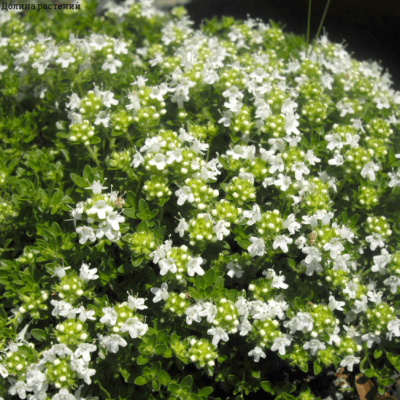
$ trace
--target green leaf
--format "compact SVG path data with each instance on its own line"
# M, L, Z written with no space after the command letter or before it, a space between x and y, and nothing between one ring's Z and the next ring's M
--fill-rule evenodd
M139 213L137 213L137 217L143 220L150 220L154 218L157 215L159 210L157 209L152 211L151 212L147 203L144 199L140 199L139 202Z
M375 359L379 359L380 358L382 354L382 350L380 349L375 349L374 353L374 357Z
M190 389L192 387L193 379L192 375L188 375L184 377L181 382L181 386L189 386Z
M371 369L366 369L364 373L368 378L372 378L375 374L375 373L374 369L370 368Z
M127 192L127 196L126 203L128 204L136 209L136 196L134 192L130 191Z
M204 274L205 286L206 287L213 285L215 281L215 270L214 268L211 268Z
M239 239L238 244L242 249L247 250L248 248L251 244L251 242L247 240L240 240Z
M222 276L218 276L218 277L215 282L215 287L216 289L220 289L220 290L224 289L224 278L223 280Z
M170 384L171 379L169 375L166 371L162 370L158 372L158 378L160 382L163 386L168 386L169 382Z
M160 381L157 379L153 379L152 382L152 386L153 390L157 392L158 391L160 390L160 385L161 387Z
M205 387L198 392L198 395L201 396L207 396L211 394L214 390L211 386L207 386L209 387Z
M205 284L205 280L203 276L199 275L197 275L195 279L195 285L197 289L201 289L205 287L206 286Z
M179 393L179 389L180 389L179 385L173 382L169 384L168 389L173 395L178 395Z
M90 182L94 181L93 180L93 176L94 176L92 168L88 165L87 165L84 167L83 174L84 179L89 181Z
M158 344L157 346L156 344L155 350L155 354L160 355L164 353L167 348L167 345L163 344Z
M0 314L1 318L8 320L6 319L8 319L7 314L4 309L2 305L0 305Z
M360 215L358 214L356 214L352 216L350 220L350 224L353 226L355 226L358 221L360 217Z
M134 382L135 384L140 386L145 385L148 381L142 376L140 376L136 378Z
M316 376L322 371L322 367L320 365L317 361L314 361L314 375Z
M138 355L140 356L137 359L137 364L139 365L143 365L148 363L149 360L150 359L142 355Z
M130 218L135 219L136 215L135 213L135 209L133 208L123 209L123 214L129 217Z
M89 186L88 182L85 179L78 175L73 173L71 173L70 176L72 180L78 187L85 188Z
M30 332L35 339L39 341L45 341L47 337L45 331L41 329L35 328L36 329L32 329Z
M265 391L272 394L273 395L275 394L274 390L271 388L273 387L271 383L272 382L266 381L262 381L261 384L261 386L263 389Z

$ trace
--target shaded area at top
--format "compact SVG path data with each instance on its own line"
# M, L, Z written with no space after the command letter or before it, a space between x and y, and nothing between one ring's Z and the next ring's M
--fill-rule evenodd
M324 24L330 42L342 43L346 40L348 50L358 60L371 60L379 62L392 76L394 83L394 89L400 90L400 0L373 1L369 0L332 0ZM285 32L292 32L306 36L307 26L308 0L193 0L185 5L191 18L198 27L203 19L209 19L215 16L232 16L238 19L246 19L248 15L253 18L260 18L266 22L270 19L285 24ZM311 28L310 37L315 37L325 6L326 0L312 0ZM170 3L175 0L157 0L158 2L166 1Z

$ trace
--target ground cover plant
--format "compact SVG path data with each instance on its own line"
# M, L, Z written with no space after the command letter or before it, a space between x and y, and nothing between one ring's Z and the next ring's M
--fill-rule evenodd
M353 376L360 371L373 380L381 395L400 369L399 289L400 285L399 210L400 179L399 92L392 90L390 76L376 61L355 61L341 44L331 43L325 34L312 41L284 32L278 25L257 20L212 19L196 30L182 7L166 15L153 7L150 0L130 1L123 3L84 1L72 4L4 4L0 13L0 248L0 395L4 399L58 400L91 399L250 399L253 394L267 398L308 400L319 396L312 384L313 376L328 376L328 372L344 366ZM354 387L342 393L345 398L355 398Z

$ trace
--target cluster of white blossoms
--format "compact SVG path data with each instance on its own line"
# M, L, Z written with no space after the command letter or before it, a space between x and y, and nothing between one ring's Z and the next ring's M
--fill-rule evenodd
M71 209L71 214L76 231L80 236L79 243L84 244L88 241L94 243L96 239L100 239L104 237L113 242L119 240L121 236L120 227L120 223L125 222L125 217L120 215L122 208L125 203L124 199L118 196L118 191L112 191L108 194L102 194L102 190L105 189L99 181L93 181L92 185L86 189L92 189L92 197L83 202L79 202L75 209ZM76 227L77 221L84 220L90 225L85 225Z
M66 70L73 76L67 91L56 99L57 118L54 145L78 163L68 166L73 183L93 193L70 211L78 238L77 248L59 248L42 240L24 252L37 258L37 265L70 250L83 263L79 274L71 267L55 267L52 277L60 279L51 287L58 298L49 300L56 344L39 352L37 361L24 355L32 345L27 325L9 346L1 349L5 356L0 365L0 374L10 382L9 394L24 399L32 392L31 400L47 400L47 391L56 389L53 400L79 400L81 387L73 394L79 379L90 385L107 353L118 353L132 338L140 356L132 356L142 374L133 381L156 388L158 380L152 372L173 354L221 376L236 367L237 354L246 354L256 362L269 357L279 357L305 373L313 363L315 371L329 365L363 369L371 357L398 348L400 336L399 300L400 288L400 258L397 200L400 183L399 139L400 93L392 89L390 77L378 63L353 60L342 45L331 43L325 34L309 47L294 48L280 28L249 17L244 22L227 19L222 23L208 21L202 29L195 29L183 9L176 9L170 17L157 11L150 0L128 0L121 4L110 1L102 3L104 33L96 31L80 38L72 31L68 40L57 43L50 36L0 37L0 74L19 73L21 80L33 76L32 81L17 87L19 101L32 93L43 107L53 107L56 82L64 82ZM22 303L12 310L14 325L35 312L35 321L46 311L50 291L42 290L35 295L19 295ZM127 301L110 305L105 298L96 298L92 307L81 300L94 298L96 290L118 296L138 275L137 296L128 293ZM127 200L132 209L124 210L125 201L116 190L105 193L103 175L129 190ZM89 156L98 167L92 170L76 171ZM18 25L16 17L0 17L0 23L11 32L8 22ZM146 323L146 316L160 312L154 329ZM145 291L151 289L154 304L145 305ZM124 28L124 36L110 37L116 26ZM147 348L149 336L166 339ZM227 353L233 366L219 368ZM90 257L96 258L97 268L89 268ZM32 336L48 339L46 335L32 330ZM37 228L39 234L47 232L45 223ZM96 349L100 359L90 360ZM36 163L26 163L34 170Z

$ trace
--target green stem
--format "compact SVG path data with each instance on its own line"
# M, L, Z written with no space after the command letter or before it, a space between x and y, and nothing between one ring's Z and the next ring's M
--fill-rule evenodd
M315 39L318 39L319 35L323 25L330 3L330 0L327 0L327 1L322 18L316 35Z
M330 4L330 0L327 0L327 1L321 21L318 29L315 38L310 54L312 54L317 38L318 39L321 29L322 29L325 18Z
M306 58L308 55L308 51L309 43L310 33L311 15L311 6L312 0L309 0L308 13L307 30L307 43Z
M96 152L95 152L89 145L85 147L88 149L90 155L95 162L98 168L99 167L100 169L100 163L97 156Z

